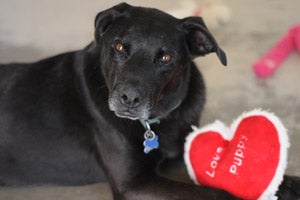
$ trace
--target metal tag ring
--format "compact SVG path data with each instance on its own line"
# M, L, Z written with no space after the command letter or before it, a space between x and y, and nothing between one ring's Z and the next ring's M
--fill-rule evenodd
M149 130L147 130L144 134L144 138L147 140L153 140L155 137L155 133L153 131Z

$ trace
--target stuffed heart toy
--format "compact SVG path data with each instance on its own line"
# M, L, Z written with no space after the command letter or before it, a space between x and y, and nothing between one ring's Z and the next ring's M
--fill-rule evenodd
M185 153L184 157L190 177L198 184L209 186L225 190L238 197L249 200L254 200L258 199L269 200L278 199L275 195L279 185L282 181L287 162L287 151L289 143L286 129L278 118L274 114L259 110L254 110L243 114L228 128L222 122L217 121L200 129L193 127L194 131L187 137L185 145Z

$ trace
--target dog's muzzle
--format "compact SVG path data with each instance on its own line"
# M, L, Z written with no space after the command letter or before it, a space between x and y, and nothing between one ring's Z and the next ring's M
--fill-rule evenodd
M142 90L132 86L128 85L121 85L115 89L111 94L109 100L109 107L111 111L114 111L117 116L122 118L126 118L134 120L141 119L148 119L150 115L149 100L149 98L147 98L146 91L142 91Z

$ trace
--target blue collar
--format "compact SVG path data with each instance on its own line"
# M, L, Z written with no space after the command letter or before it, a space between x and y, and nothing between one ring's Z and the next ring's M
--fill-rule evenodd
M157 117L153 117L155 118L151 118L146 120L141 120L140 118L140 123L145 127L143 128L147 129L147 123L149 125L158 123L157 124L161 123L160 122L159 118Z

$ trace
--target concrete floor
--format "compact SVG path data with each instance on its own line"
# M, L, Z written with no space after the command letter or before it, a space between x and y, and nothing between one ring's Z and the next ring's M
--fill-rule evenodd
M285 60L280 69L270 78L263 80L256 77L251 70L252 63L271 48L280 37L288 31L289 27L296 23L300 23L300 0L283 1L279 0L250 0L246 1L232 0L225 0L232 9L233 18L229 23L213 31L219 43L226 52L228 57L228 67L222 67L214 55L196 60L206 80L208 92L208 100L201 123L206 124L218 119L222 120L229 125L231 121L243 112L257 108L262 108L276 113L282 120L289 132L291 144L287 172L289 174L300 176L300 128L300 94L299 85L300 63L300 53L294 52ZM106 1L54 0L50 1L42 0L29 0L25 1L13 0L0 0L0 62L20 61L25 62L37 60L61 52L82 48L92 40L93 34L93 20L97 12L118 2L114 0ZM40 187L0 189L0 199L19 200L55 199L59 200L73 199L71 200L83 199L87 200L112 199L107 184L96 184L87 186L75 187L44 186ZM130 0L131 4L155 7L167 11L178 8L180 0L155 1L137 0Z

